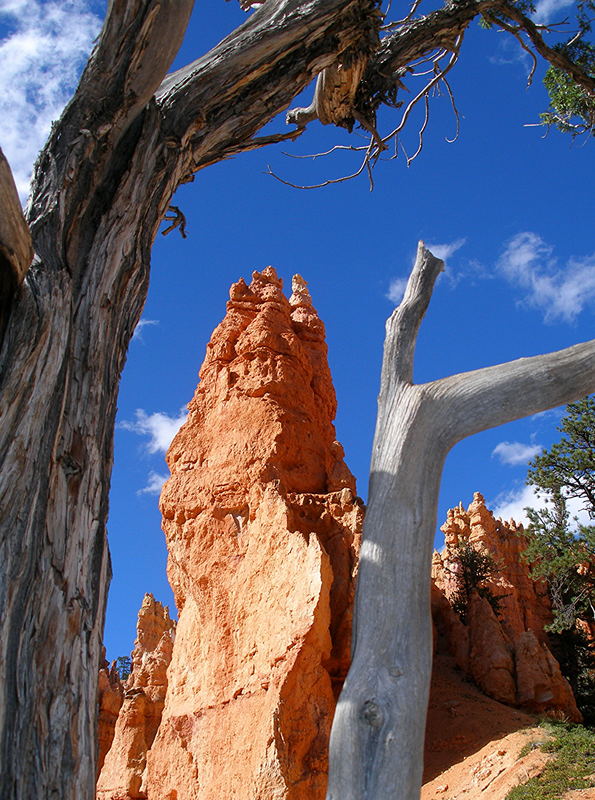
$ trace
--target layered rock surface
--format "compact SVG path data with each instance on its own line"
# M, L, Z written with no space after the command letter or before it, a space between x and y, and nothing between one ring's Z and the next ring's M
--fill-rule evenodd
M445 547L441 554L435 553L433 564L433 613L439 633L458 664L488 696L505 703L521 706L533 711L556 711L573 721L581 721L571 688L561 673L559 665L549 649L544 628L552 619L546 584L532 580L522 555L525 546L521 527L511 521L507 523L496 519L486 507L482 494L475 493L473 501L467 510L461 505L448 511L447 521L441 528L445 536ZM470 592L464 621L453 609L461 584L461 566L456 554L457 546L465 543L492 557L496 565L496 572L480 585L497 599L498 614L488 599L477 591Z
M104 655L103 664L99 671L98 680L98 733L97 776L100 775L106 755L112 744L117 720L123 701L124 690L114 661L111 665L106 661Z
M145 779L147 752L151 747L160 723L167 689L167 669L171 659L176 625L171 619L167 608L153 598L152 594L146 594L139 612L137 627L137 637L132 655L132 671L123 686L123 697L113 732L111 744L103 761L97 784L97 800L136 800L148 797ZM100 713L99 730L100 743L107 738Z
M232 286L226 316L211 338L187 421L173 441L167 456L172 475L162 491L161 506L169 556L168 575L180 613L162 722L148 758L149 797L164 800L323 800L326 784L328 739L336 698L348 667L354 579L363 510L332 425L337 405L327 362L324 328L313 307L305 282L297 275L288 301L273 268L254 273L250 287L242 280Z

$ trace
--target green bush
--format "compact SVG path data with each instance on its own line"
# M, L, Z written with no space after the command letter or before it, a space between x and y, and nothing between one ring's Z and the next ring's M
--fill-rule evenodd
M584 726L548 721L541 724L551 738L541 746L542 751L554 754L555 758L547 764L542 774L511 790L505 800L560 800L566 792L575 789L584 789L593 786L593 776L595 772L595 732Z

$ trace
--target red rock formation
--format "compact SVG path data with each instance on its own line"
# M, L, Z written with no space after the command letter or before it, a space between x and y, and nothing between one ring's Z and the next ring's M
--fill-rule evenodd
M180 613L162 722L147 762L150 797L162 800L317 800L325 795L328 738L336 696L348 667L354 574L363 511L333 427L336 403L326 356L323 325L314 310L305 282L296 275L290 300L283 295L277 273L270 267L254 274L250 287L242 280L232 286L226 315L210 341L187 422L174 439L167 456L172 475L162 491L161 506L169 554L168 574Z
M170 619L168 609L154 599L151 594L146 594L139 612L137 627L137 637L132 655L132 671L124 685L123 703L115 725L112 744L105 757L97 785L97 800L134 800L147 797L144 779L147 752L152 744L161 720L167 686L167 668L171 659L175 627L175 623Z
M545 626L552 620L546 584L533 581L522 557L524 546L521 526L495 519L485 505L482 495L476 492L473 501L467 510L460 506L448 511L447 522L441 528L445 535L445 548L441 554L435 553L433 563L433 610L438 629L461 668L468 673L485 693L502 702L522 706L535 711L555 710L574 721L581 720L570 686L561 674L558 663L548 648ZM469 542L476 550L491 555L497 567L496 573L481 584L498 600L498 615L488 600L476 591L471 593L464 623L453 608L459 585L460 566L454 551L458 544Z
M123 689L119 674L116 668L116 662L108 663L105 659L105 650L104 653L103 664L99 671L98 682L98 731L97 735L98 745L97 768L97 777L100 773L106 756L112 744L116 723L123 701Z

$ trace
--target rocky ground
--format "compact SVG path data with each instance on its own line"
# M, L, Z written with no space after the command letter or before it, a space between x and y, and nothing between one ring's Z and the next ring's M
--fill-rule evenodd
M552 756L541 751L539 745L545 741L546 735L543 729L537 726L537 718L486 697L456 668L453 658L439 654L436 658L428 716L424 778L421 800L504 800L512 788L540 774ZM569 792L562 800L595 800L595 788ZM534 744L533 748L520 757L528 744Z

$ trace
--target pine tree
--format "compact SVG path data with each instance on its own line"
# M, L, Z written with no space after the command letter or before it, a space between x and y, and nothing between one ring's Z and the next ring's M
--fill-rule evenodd
M587 721L595 722L595 660L590 632L595 628L595 525L585 525L570 517L566 501L571 498L580 499L591 520L595 518L595 398L589 397L569 405L559 429L563 433L561 440L531 462L527 480L546 498L546 507L527 510L530 523L526 532L527 540L526 559L530 563L532 578L547 580L554 618L548 628L553 649L560 663L562 671L572 686L579 706Z

